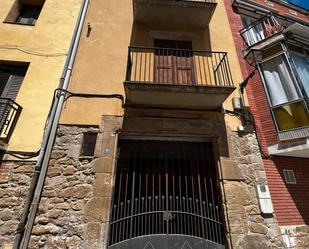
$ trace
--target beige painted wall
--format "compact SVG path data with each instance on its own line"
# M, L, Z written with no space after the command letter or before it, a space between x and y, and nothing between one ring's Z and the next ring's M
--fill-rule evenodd
M133 23L133 13L132 0L104 1L92 0L86 23L90 23L92 30L89 37L86 37L87 30L85 26L83 36L77 57L70 86L70 90L76 92L99 93L117 93L124 94L123 83L125 77L128 45L149 46L153 46L153 39L150 35L150 31L163 31L193 34L193 49L202 50L224 51L228 53L230 64L235 85L237 85L242 81L242 77L236 51L223 2L222 0L218 0L218 4L208 29L204 29L191 27L181 27L165 25L159 25L139 24ZM71 98L66 104L62 114L61 123L70 124L99 125L101 115L122 115L122 109L119 100L99 100L80 99ZM239 124L239 120L230 116L226 118L232 129L236 129ZM225 108L232 109L231 100L233 96L239 96L237 89L224 105Z
M37 151L40 147L45 123L52 101L54 89L58 87L59 82L66 58L78 14L81 4L81 0L46 0L38 20L35 26L31 26L3 23L9 12L15 0L2 0L0 10L0 61L16 61L29 62L30 64L22 85L17 97L16 102L23 107L22 113L9 143L8 150L29 151ZM33 52L41 55L32 55L27 52ZM15 49L19 47L22 51Z

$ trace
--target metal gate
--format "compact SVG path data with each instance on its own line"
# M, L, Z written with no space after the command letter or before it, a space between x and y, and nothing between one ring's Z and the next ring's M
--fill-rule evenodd
M224 248L223 243L222 225L220 217L220 204L216 181L215 164L211 144L205 143L146 141L138 141L126 140L120 142L120 153L117 165L117 172L110 228L109 249L120 249L124 248L135 249L187 249Z

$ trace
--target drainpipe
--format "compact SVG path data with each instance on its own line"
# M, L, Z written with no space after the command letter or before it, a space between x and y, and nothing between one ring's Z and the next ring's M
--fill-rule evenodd
M66 93L62 91L53 103L50 114L47 127L43 139L39 156L36 164L34 173L29 189L22 216L21 216L14 242L13 249L20 249L18 248L26 249L28 246L36 214L43 189L48 167L48 165L52 149L56 134L58 124ZM64 70L62 74L60 86L62 90L68 90L68 85L70 78L79 43L84 23L90 0L83 0L70 46L68 57L65 64Z

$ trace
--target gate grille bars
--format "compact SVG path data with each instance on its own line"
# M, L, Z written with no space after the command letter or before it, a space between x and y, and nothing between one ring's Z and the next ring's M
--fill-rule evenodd
M220 217L219 200L214 170L214 163L210 144L174 142L143 142L140 147L133 142L125 141L120 148L120 157L118 161L116 183L110 230L110 245L133 238L148 235L166 234L175 235L187 235L202 238L223 245L222 226Z

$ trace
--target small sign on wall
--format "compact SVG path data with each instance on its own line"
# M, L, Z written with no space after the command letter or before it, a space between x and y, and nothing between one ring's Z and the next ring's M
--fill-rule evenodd
M267 214L271 214L274 212L273 207L269 190L268 185L257 185L257 190L259 202L260 208L262 212L262 213Z

